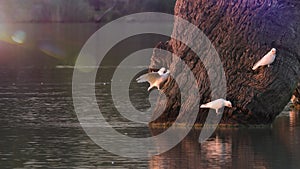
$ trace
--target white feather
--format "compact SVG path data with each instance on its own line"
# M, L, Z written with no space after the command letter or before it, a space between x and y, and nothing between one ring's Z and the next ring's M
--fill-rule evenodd
M160 87L161 83L162 83L167 80L168 77L170 73L170 72L168 69L164 74L164 71L167 70L164 67L162 68L157 72L153 72L147 73L143 75L142 75L135 80L139 83L146 82L148 82L150 85L148 89L149 92L152 89L150 88L157 87L159 91L160 89Z
M203 104L199 107L202 108L206 108L215 109L217 114L219 114L219 110L225 107L225 106L228 107L232 107L232 106L231 102L221 98L222 99L218 99L205 104Z
M273 47L270 51L253 66L252 70L256 70L257 68L261 66L268 65L268 66L272 63L273 63L276 57L276 49L274 48Z

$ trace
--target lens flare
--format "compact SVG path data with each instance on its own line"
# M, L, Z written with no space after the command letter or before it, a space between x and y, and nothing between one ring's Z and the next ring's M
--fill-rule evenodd
M16 43L11 39L10 33L8 33L7 29L4 24L0 24L0 41L1 41L12 44Z
M15 42L19 44L23 44L25 42L26 38L26 33L24 31L20 30L16 31L11 37L11 39Z
M49 56L51 56L58 59L63 59L66 55L65 51L60 47L57 45L51 43L51 42L46 41L44 42L39 42L40 44L39 43L39 48L41 51Z

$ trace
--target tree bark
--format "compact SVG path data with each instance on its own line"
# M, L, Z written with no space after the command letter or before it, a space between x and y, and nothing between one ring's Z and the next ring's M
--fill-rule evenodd
M294 108L297 108L295 109L299 108L300 102L300 83L298 83L298 85L296 89L293 94L292 101L293 105L294 103Z
M300 98L300 84L298 84L298 86L294 93L296 94L294 95L298 98Z
M289 101L299 82L300 72L300 50L299 46L300 42L300 2L297 0L189 0L177 0L175 7L175 15L187 20L202 30L212 43L219 54L225 73L227 84L227 99L233 103L233 109L225 108L222 118L221 123L228 124L270 124L275 118L284 108ZM183 43L175 39L171 39L167 43L159 43L153 54L150 67L157 65L162 65L172 69L175 63L169 62L165 62L161 49L170 51L181 58L190 68L195 76L199 84L200 104L211 101L211 93L210 84L206 70L201 60ZM167 97L160 97L154 115L161 114L158 118L153 120L152 124L171 123L176 119L180 108L184 111L185 107L181 107L180 96L176 83L171 78L163 85L163 90ZM255 71L251 69L254 64L272 48L277 48L276 60L269 66L261 67ZM182 38L190 38L188 34L182 26L175 22L174 24L173 33ZM208 113L208 109L199 109L198 115L196 123L202 124L205 120ZM167 99L167 104L165 109L162 114L160 112L164 99ZM180 76L180 72L176 74Z

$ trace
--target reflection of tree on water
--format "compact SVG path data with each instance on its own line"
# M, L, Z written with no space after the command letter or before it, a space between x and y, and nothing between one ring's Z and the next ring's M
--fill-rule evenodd
M294 111L290 111L289 114L290 128L289 127L290 131L294 131L296 129L294 128L297 124L297 119L299 118L299 114L293 110Z
M199 135L200 130L193 130L181 143L169 151L161 155L155 156L150 160L149 164L150 168L156 169L157 168L210 168L227 167L231 165L231 140L221 138L217 135L213 136L213 138L201 145L197 142Z
M299 125L299 113L291 112L287 118L281 117L275 121L272 128L244 129L218 129L210 139L201 145L197 142L200 130L195 130L188 135L181 143L166 153L152 157L149 163L149 167L154 169L159 168L297 168L300 164L298 160L300 157L299 148L300 133L296 130ZM155 134L159 132L156 131L151 131Z

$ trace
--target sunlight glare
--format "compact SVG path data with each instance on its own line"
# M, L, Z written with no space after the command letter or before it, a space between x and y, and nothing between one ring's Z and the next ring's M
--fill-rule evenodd
M11 37L11 39L15 42L19 44L23 44L25 41L26 37L26 33L24 31L20 30L16 31Z

